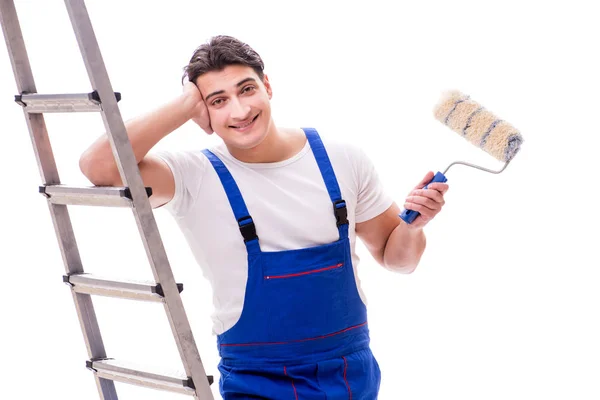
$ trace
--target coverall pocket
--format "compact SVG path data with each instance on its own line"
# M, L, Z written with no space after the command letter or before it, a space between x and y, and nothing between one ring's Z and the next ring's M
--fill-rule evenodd
M254 399L269 400L294 399L294 387L290 378L285 376L284 369L279 367L265 367L257 368L238 366L224 368L230 371L220 384L220 393L224 400L241 400Z
M218 369L220 373L220 376L219 385L221 389L231 375L232 371L233 373L233 368L228 366L226 366L221 363L218 365Z
M369 400L377 399L378 393L380 388L381 374L379 366L370 349L366 349L351 354L344 357L345 365L345 376L348 387L354 398Z
M306 270L302 271L292 271L284 273L283 272L275 273L266 273L263 278L268 281L271 280L284 279L288 279L324 273L331 271L342 269L344 265L343 261L338 263L330 263L326 265L318 266L314 266Z

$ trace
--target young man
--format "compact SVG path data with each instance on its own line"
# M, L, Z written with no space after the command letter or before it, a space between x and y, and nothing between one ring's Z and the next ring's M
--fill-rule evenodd
M259 55L247 45L227 36L217 36L197 49L186 68L183 93L157 110L125 124L145 185L154 188L150 201L154 209L163 206L176 218L203 272L212 285L214 302L213 327L220 355L220 391L224 399L377 399L380 382L380 369L370 349L365 298L357 278L356 236L362 240L378 263L392 271L411 273L417 266L425 247L424 226L441 210L448 185L437 182L423 189L434 175L430 171L405 200L404 207L422 213L410 226L399 218L400 209L385 193L370 160L356 147L321 139L315 128L288 129L275 126L271 114L272 89ZM221 145L201 151L159 152L148 154L153 145L192 118L208 134L216 133L223 141ZM81 157L80 168L94 185L122 185L107 139L103 135Z

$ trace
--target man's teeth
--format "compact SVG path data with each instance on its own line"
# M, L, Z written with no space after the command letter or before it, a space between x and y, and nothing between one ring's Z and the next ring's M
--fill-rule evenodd
M234 128L243 128L248 126L254 122L255 118L253 117L250 121L245 124L241 125L234 126Z

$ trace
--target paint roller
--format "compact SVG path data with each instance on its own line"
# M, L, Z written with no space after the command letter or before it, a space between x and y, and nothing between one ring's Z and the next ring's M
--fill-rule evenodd
M495 171L473 164L461 161L452 162L443 172L437 172L434 177L425 187L434 182L447 182L445 174L452 166L458 164L465 165L491 173L498 174L503 171L518 152L523 141L521 134L517 129L507 122L499 118L466 95L457 90L451 90L443 93L438 103L434 109L434 117L472 144L482 149L497 159L504 162L504 166L499 170ZM418 217L419 213L413 210L404 210L400 215L401 219L410 224Z

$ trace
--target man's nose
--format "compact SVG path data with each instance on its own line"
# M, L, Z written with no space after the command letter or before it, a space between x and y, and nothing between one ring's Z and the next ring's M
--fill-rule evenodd
M230 100L231 110L231 118L238 120L243 120L249 117L250 107L240 102L238 98L235 97Z

